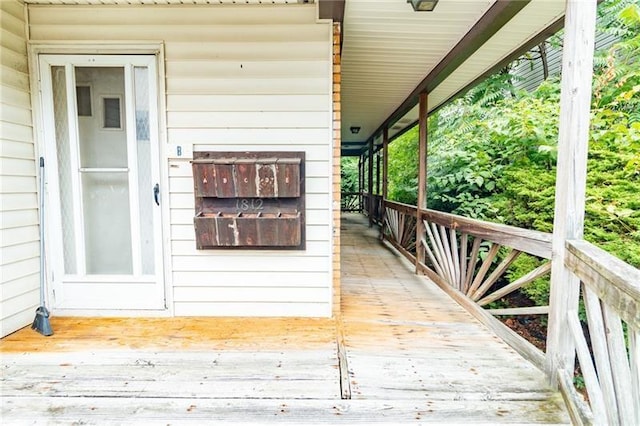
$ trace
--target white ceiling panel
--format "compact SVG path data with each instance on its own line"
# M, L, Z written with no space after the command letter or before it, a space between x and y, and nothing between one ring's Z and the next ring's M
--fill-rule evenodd
M344 22L342 60L342 117L343 141L357 141L370 136L391 113L398 107L417 85L445 56L485 13L495 0L440 0L434 12L414 12L411 5L402 0L346 0ZM351 126L358 126L362 129L357 136L347 131Z

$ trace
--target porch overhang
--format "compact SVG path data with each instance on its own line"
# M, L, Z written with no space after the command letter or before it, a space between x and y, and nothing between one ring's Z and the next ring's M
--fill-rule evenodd
M367 150L369 140L373 139L375 151L382 145L382 132L387 127L390 138L397 137L418 121L418 95L425 92L429 94L428 112L432 112L471 87L479 81L505 65L562 27L565 2L560 0L441 0L431 13L415 13L409 3L393 0L346 0L343 34L342 70L342 156L360 155ZM356 135L348 131L351 126L361 127L361 131Z

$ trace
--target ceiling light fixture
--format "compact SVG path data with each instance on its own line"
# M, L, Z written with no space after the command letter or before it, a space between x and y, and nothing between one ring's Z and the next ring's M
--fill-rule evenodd
M360 126L351 126L350 129L351 133L354 134L358 134L360 132L361 128Z
M438 0L407 0L407 3L411 3L412 7L413 7L414 11L426 11L430 12L434 10L435 7L438 2Z

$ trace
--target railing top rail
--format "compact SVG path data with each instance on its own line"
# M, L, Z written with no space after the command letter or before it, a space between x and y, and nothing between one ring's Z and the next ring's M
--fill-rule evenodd
M609 306L617 312L620 317L636 330L640 330L640 270L630 265L590 243L583 240L571 240L566 243L567 252L566 265L590 288Z
M472 219L457 215L431 210L426 210L421 213L422 218L449 228L453 228L465 233L517 249L523 252L529 253L543 258L550 259L551 257L552 234L484 221Z
M514 248L523 252L529 253L547 259L551 259L552 234L484 221L472 219L457 215L431 210L421 211L421 218L465 233ZM415 217L417 216L417 208L411 205L385 200L386 206Z
M393 201L385 200L385 206L389 207L401 212L402 213L415 217L417 216L417 207L412 205L397 202Z

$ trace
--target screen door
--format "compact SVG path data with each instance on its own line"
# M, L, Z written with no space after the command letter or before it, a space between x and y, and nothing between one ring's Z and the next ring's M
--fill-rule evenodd
M48 244L47 262L52 273L52 308L92 310L99 309L162 309L165 305L163 276L159 174L156 56L102 55L41 55L39 59L42 92L47 188L47 221L45 228Z

